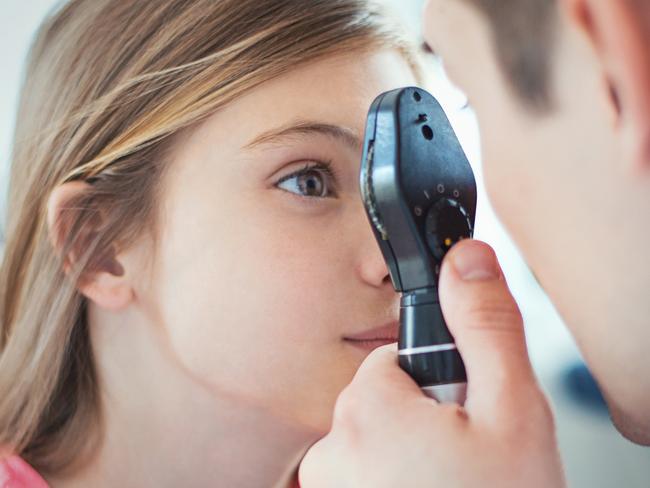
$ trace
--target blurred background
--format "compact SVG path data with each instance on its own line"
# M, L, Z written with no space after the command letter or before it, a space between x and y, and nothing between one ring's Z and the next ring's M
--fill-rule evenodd
M492 211L483 189L478 129L475 118L462 93L451 86L444 75L444 67L434 59L430 59L429 89L444 106L473 166L479 187L479 202L475 237L491 244L496 250L511 288L524 316L528 343L532 362L541 383L551 400L555 413L560 447L570 487L604 487L650 488L650 449L636 446L622 438L612 426L599 394L582 363L578 350L553 306L537 284L518 251ZM11 146L24 61L32 36L45 15L57 2L53 0L2 0L3 14L0 21L0 61L4 75L0 79L0 206L0 257L2 250L6 212L6 193ZM384 0L417 40L421 41L420 16L423 0Z

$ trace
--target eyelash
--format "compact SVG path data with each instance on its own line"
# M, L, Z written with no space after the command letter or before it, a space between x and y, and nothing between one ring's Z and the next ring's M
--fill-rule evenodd
M299 193L291 192L287 190L281 189L282 190L304 200L315 200L325 198L333 198L337 196L337 187L338 175L331 161L317 161L311 164L307 163L303 168L283 177L275 183L276 187L282 183L290 179L301 176L315 169L326 175L330 181L329 181L327 186L330 196L323 197L311 196L306 196Z

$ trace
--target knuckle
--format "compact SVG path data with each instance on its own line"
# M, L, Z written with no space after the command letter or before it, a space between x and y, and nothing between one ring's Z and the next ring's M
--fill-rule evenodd
M508 432L515 440L524 437L532 439L539 439L554 435L555 427L554 416L549 401L539 387L535 384L530 386L526 391L522 391L517 400L517 405L513 405L508 409L510 413L505 421L505 425L509 426Z
M395 411L395 402L390 400L390 396L383 386L369 383L362 383L358 384L353 381L339 395L334 405L333 418L333 426L341 435L361 437L362 433L370 432L379 425L390 420Z
M469 416L465 407L454 403L443 403L438 405L436 412L436 417L441 425L443 425L456 431L460 428L463 428L469 426Z
M360 395L354 389L347 387L340 394L335 404L333 415L332 430L345 445L354 450L361 444L364 414L363 411L366 407Z
M383 364L388 361L392 361L396 357L397 351L397 343L392 343L377 348L370 352L358 369L354 378L363 377L364 381L368 381L368 377L372 378L374 376L374 372Z
M365 407L360 394L358 393L357 389L347 386L339 395L335 403L333 415L333 420L337 427L347 427L354 426L359 422L359 418L363 415L359 412Z
M464 316L465 328L472 330L514 334L523 334L523 319L519 309L513 301L509 300L503 300L499 301L491 300L476 300L471 302L466 306Z
M547 398L538 387L535 392L531 394L531 404L529 407L532 419L539 425L549 428L554 428L554 415L549 402Z

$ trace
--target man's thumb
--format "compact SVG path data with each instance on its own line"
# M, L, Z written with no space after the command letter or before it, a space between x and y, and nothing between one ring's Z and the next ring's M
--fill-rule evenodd
M447 255L442 266L439 289L441 306L445 319L465 363L468 377L468 408L472 404L480 404L483 408L488 403L498 407L495 402L503 406L504 397L517 397L520 390L536 384L527 353L522 318L516 303L509 290L494 252L486 243L473 240L463 240L452 248Z

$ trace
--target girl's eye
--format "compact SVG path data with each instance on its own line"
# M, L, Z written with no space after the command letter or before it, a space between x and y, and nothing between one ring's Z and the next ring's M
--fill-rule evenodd
M335 176L330 163L320 163L313 165L308 165L302 169L284 177L276 183L276 186L299 196L307 198L332 198L336 196L335 187Z

